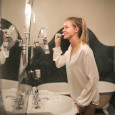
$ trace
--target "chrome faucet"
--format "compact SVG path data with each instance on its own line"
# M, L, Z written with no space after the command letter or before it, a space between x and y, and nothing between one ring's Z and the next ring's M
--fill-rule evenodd
M33 87L33 104L35 107L35 109L41 108L40 107L38 103L39 99L38 95L38 91L37 87Z
M25 94L26 93L22 92L18 94L16 99L17 105L16 109L20 110L21 109L23 108L25 100Z
M49 98L48 97L40 98L39 95L39 89L38 91L37 87L33 87L33 104L35 108L35 109L39 109L40 108L39 101L43 100L41 99L45 99L49 100Z

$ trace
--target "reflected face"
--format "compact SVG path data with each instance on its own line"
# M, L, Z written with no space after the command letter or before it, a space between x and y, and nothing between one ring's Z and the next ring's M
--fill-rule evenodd
M72 22L73 21L67 20L66 20L64 24L64 29L62 31L65 35L64 34L64 39L69 39L76 35L76 28L73 27Z
M1 22L1 18L0 20L0 29L3 33L3 38L5 39L6 38L7 30L8 29L1 29L2 25Z

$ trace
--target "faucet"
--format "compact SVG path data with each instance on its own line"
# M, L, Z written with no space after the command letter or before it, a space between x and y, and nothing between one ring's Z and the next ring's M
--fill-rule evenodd
M7 95L6 98L12 97L10 98L15 98L15 96Z
M14 102L17 102L16 96L8 95L7 94L6 98L10 98L8 97L12 98L13 103Z
M38 91L37 87L33 87L33 104L35 107L35 109L41 108L40 107L38 103L39 100L38 95Z
M25 94L26 93L22 92L18 94L17 95L16 102L18 103L16 105L18 106L15 108L19 110L23 108L25 100Z
M37 88L38 87L33 87L33 104L35 108L36 109L40 108L39 101L43 100L41 99L45 99L49 100L49 98L48 97L40 98L39 96L39 92Z
M24 105L25 98L25 94L26 93L22 92L19 91L17 95L18 96L7 95L6 98L7 98L11 97L14 102L15 102L16 108L18 110L22 109Z
M33 45L29 45L29 43L27 46L24 40L18 40L20 48L21 46L22 48L22 54L26 54L26 47L34 47L34 48L38 46L40 46L43 50L45 53L45 54L49 54L50 52L47 39L47 35L46 32L45 27L42 27L39 32L38 36L38 40L33 42ZM28 32L24 32L24 34L31 34Z

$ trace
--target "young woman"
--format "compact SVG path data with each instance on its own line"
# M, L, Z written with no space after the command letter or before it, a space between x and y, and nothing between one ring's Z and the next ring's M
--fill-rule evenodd
M8 30L6 29L1 29L1 25L2 27L1 22L1 17L0 19L0 66L5 63L7 57L8 59L9 55L9 51L5 51L4 48L3 43L4 45L4 40L6 36Z
M94 115L96 105L98 105L99 101L99 93L98 88L99 76L98 71L94 57L93 53L91 49L88 45L87 43L88 41L88 36L87 27L84 19L82 18L74 17L70 17L66 19L64 24L64 28L62 31L64 35L64 39L68 39L70 43L70 45L68 49L65 53L66 54L61 55L62 53L60 46L62 35L63 34L57 33L55 36L55 48L53 48L54 53L53 54L53 60L55 61L57 69L58 68L59 68L65 65L66 65L66 69L68 81L68 83L70 87L71 92L71 96L75 101L78 107L78 111L80 114L81 115Z

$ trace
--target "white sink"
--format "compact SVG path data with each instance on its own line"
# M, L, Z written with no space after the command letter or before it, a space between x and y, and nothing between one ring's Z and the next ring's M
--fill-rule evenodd
M6 112L11 114L15 113L13 114L17 114L21 115L26 113L27 104L28 100L28 95L29 94L25 95L24 104L20 106L20 109L18 105L19 103L18 102L20 101L17 101L18 97L18 95L22 92L26 92L23 94L26 94L29 90L29 93L32 87L28 85L24 85L22 84L17 87L19 88L12 88L8 89L6 88L2 89L2 98L4 107Z
M27 112L27 115L36 115L34 114L41 115L75 115L77 112L77 108L75 104L75 103L72 98L67 96L55 94L56 93L50 93L52 92L48 93L48 91L46 95L46 93L42 93L39 95L39 99L40 97L41 99L42 100L38 101L39 108L36 109L34 105L33 104L32 100L33 98L33 94L31 93L29 97Z
M13 111L13 107L15 103L14 101L13 101L16 96L18 84L18 81L16 81L5 79L0 79L1 85L1 93L3 94L1 94L4 107L7 112L12 112Z
M46 83L38 86L36 87L40 90L47 90L53 92L57 94L70 95L70 89L68 83L64 82L57 82L53 83Z
M28 94L25 98L25 102L23 108L18 110L17 108L16 110L17 105L16 104L13 100L16 98L17 94L17 88L12 88L10 89L3 89L2 92L3 103L6 111L9 113L17 113L21 115L27 113L27 115L75 115L77 112L77 108L74 101L71 97L63 95L61 95L45 90L39 90L39 97L40 101L38 101L39 108L36 109L34 105L32 99L33 101L33 95L32 93L28 93ZM26 92L31 90L31 87L27 85L20 85L19 89L21 89L25 91Z
M16 88L12 88L10 89L6 89L2 90L2 98L4 107L7 112L13 112L13 109L15 104L14 99L16 98L16 94L17 90Z
M18 86L18 81L11 80L5 79L0 79L1 83L1 85L2 89L6 89L17 88Z

